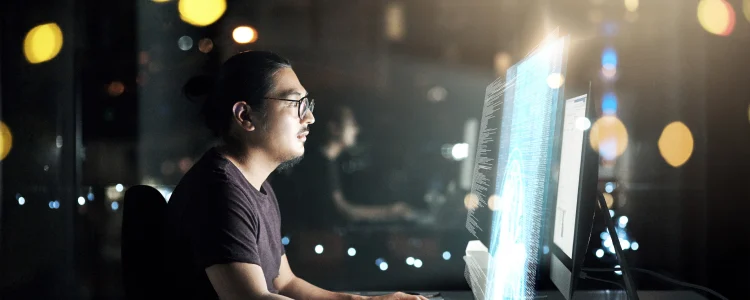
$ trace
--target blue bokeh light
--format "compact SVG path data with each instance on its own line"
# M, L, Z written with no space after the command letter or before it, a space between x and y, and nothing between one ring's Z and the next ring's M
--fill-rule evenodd
M618 60L617 54L615 50L613 48L609 47L604 50L602 57L602 66L606 68L617 68Z
M285 237L282 237L281 241L284 246L289 245L290 241L289 237L283 236Z
M615 94L610 92L606 94L605 94L602 101L602 110L605 115L614 115L617 111L617 98Z

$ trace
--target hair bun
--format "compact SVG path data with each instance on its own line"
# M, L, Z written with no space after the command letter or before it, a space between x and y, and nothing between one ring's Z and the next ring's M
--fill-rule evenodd
M209 95L213 93L215 86L215 77L210 75L200 75L190 78L183 88L183 93L189 100L194 101L198 99Z

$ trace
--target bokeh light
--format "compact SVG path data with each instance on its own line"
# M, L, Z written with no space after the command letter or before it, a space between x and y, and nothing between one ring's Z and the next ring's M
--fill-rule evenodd
M731 4L724 0L701 0L698 5L697 15L699 22L704 29L710 33L722 36L726 36L732 33L736 20L735 12Z
M579 117L575 122L575 127L579 130L584 131L590 129L591 125L591 121L588 118L584 117Z
M27 61L33 64L41 63L53 59L61 50L63 43L63 35L59 26L55 23L47 23L32 28L27 34L24 40L24 53Z
M178 46L181 50L186 51L190 50L193 46L193 40L191 37L187 36L183 36L178 39Z
M413 257L408 257L406 260L406 264L409 265L413 265L413 264L415 260Z
M750 21L750 0L743 0L743 13L748 21Z
M494 67L496 72L498 76L504 76L508 68L511 66L512 62L512 58L510 54L506 52L499 52L495 54L494 61Z
M115 189L118 192L122 192L124 190L124 186L121 184L116 184Z
M380 270L385 271L388 269L388 265L387 262L381 262L379 266Z
M680 167L689 160L694 148L694 142L692 134L689 128L683 123L678 121L671 123L665 127L658 141L658 146L660 153L667 163L674 167Z
M624 4L626 8L629 12L636 12L639 6L639 0L625 0L624 3Z
M595 253L596 257L601 258L603 257L604 253L605 252L601 249L597 249Z
M187 23L192 25L201 27L210 25L217 21L226 11L226 0L179 0L178 9L181 19Z
M604 116L596 121L590 130L590 143L592 148L600 153L603 158L607 160L613 160L624 153L628 145L628 134L625 126L616 116Z
M349 256L353 256L352 257L356 255L356 249L352 247L350 247L347 252Z
M603 53L602 56L602 66L605 68L615 68L616 70L618 63L618 59L616 51L612 48L606 48Z
M423 264L423 263L420 259L416 259L414 262L414 267L419 268L421 268Z
M119 96L124 93L125 89L125 87L123 83L119 81L112 81L107 87L107 92L110 96L115 97Z
M440 86L433 86L435 87L430 88L427 93L427 99L432 102L439 102L443 101L447 98L448 92L444 87Z
M564 83L565 79L563 75L559 73L551 73L547 78L547 82L548 86L552 89L557 89L561 87Z
M479 201L478 196L472 193L470 193L465 196L464 200L465 208L469 210L473 210L477 208L479 204Z
M603 96L602 105L602 110L603 114L608 115L612 115L616 114L617 110L617 98L615 94L610 92L611 93L608 93Z
M314 251L315 249L315 253L320 254L322 254L324 250L324 247L323 246L319 244L320 245L316 245Z
M255 29L249 26L238 26L233 30L232 34L234 41L240 44L246 44L251 43L256 41L258 37L257 32Z
M113 201L111 204L111 208L114 212L115 211L119 209L119 203L117 201Z
M12 144L13 140L11 132L8 126L4 122L0 121L0 161L4 160L7 156L12 148Z
M78 197L77 201L79 205L84 205L86 202L85 198L83 197Z
M400 41L404 38L406 30L405 29L405 17L404 4L399 2L392 2L394 1L388 3L386 7L385 18L385 30L386 36L389 40L394 41Z
M451 253L448 251L444 251L446 252L443 252L442 256L444 260L449 260L451 257Z
M497 210L497 204L499 204L500 199L498 195L494 194L490 196L488 200L488 206L490 210L495 211Z
M285 246L289 245L290 241L289 237L285 236L283 236L281 241L284 246Z
M603 193L603 196L605 200L607 207L608 208L612 208L614 203L614 198L611 194L607 193Z
M639 249L639 244L636 242L632 242L631 245L631 249L635 251Z
M200 40L198 46L200 52L204 53L208 53L212 50L214 46L213 41L209 38L204 38Z
M153 2L160 3L164 3L172 1L170 0L150 0Z

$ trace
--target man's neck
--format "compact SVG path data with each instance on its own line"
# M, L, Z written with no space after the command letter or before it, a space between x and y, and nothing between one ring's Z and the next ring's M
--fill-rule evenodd
M335 160L340 155L343 150L343 146L341 143L335 142L328 142L323 148L323 152L324 156L330 160Z
M279 163L275 162L268 154L260 149L254 148L238 149L230 148L229 146L223 145L218 148L219 152L239 169L250 184L259 191L263 183L274 170L278 167Z

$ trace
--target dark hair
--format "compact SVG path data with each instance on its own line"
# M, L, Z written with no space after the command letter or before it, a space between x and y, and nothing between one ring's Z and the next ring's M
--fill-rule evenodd
M340 138L340 134L331 132L331 125L336 126L340 129L343 128L343 124L346 118L350 117L354 118L354 113L352 108L346 105L334 104L329 104L327 105L321 105L319 110L316 106L315 114L316 122L313 126L320 125L320 129L310 136L315 136L316 140L312 142L321 143L327 143L336 140Z
M263 51L249 51L236 54L223 63L217 75L199 75L190 79L183 88L183 92L191 102L201 98L204 102L201 110L206 122L206 126L218 136L225 137L229 130L232 117L232 106L239 101L245 101L254 109L261 111L265 109L265 96L273 86L273 75L280 69L286 67L292 68L289 60L271 52Z

